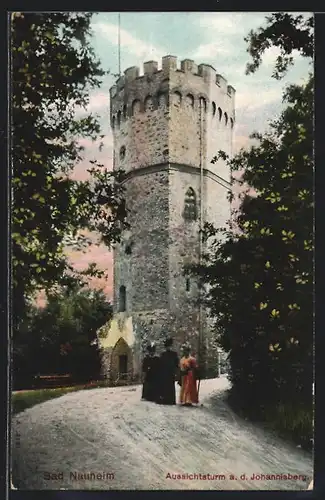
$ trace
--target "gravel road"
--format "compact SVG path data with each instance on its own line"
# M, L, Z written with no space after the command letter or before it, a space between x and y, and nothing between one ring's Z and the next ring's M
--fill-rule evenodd
M281 440L272 434L236 416L224 401L224 392L229 386L226 377L216 379L202 381L200 395L204 407L190 408L163 406L141 401L141 386L105 388L74 392L46 402L24 411L13 418L12 427L12 483L18 489L40 489L155 490L305 490L312 479L313 464L311 455ZM281 478L262 479L261 474L283 474ZM282 477L289 474L300 476L291 480Z

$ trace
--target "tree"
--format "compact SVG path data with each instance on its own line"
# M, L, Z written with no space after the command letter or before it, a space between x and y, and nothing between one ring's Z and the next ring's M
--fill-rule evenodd
M284 93L285 108L279 119L273 122L267 134L253 134L258 144L246 151L242 151L231 160L226 158L232 171L244 171L239 184L250 186L241 195L240 208L234 211L231 223L217 232L211 225L206 227L205 236L211 243L211 253L206 256L206 261L199 271L203 282L208 285L205 300L215 321L216 336L220 344L229 355L233 392L257 414L258 409L281 402L285 404L306 405L311 416L313 323L313 77L306 84L289 86ZM299 38L300 16L274 15L269 20L268 29L259 29L259 35L250 34L250 52L255 58L255 66L251 70L256 71L263 51L272 41L289 55L297 45L295 35ZM291 21L291 40L275 37L281 20ZM310 34L300 49L305 55L309 54ZM213 163L226 156L220 151ZM219 233L223 233L224 239L218 239ZM277 72L281 69L277 63Z
M43 309L31 305L28 309L27 319L20 324L16 332L16 340L14 346L14 382L17 387L23 383L31 384L33 377L39 373L43 374L58 373L71 373L75 381L84 381L92 379L98 379L100 375L100 361L98 349L95 343L97 330L107 322L112 317L112 306L107 300L103 291L90 289L76 286L72 287L66 287L49 295L47 304Z
M314 21L313 14L307 18L302 15L298 15L280 12L281 13L275 13L270 16L266 17L266 26L262 27L255 31L251 30L245 41L249 43L247 51L252 58L252 62L248 63L246 69L246 74L255 73L261 64L263 55L266 50L271 47L276 47L281 51L277 57L273 75L277 79L281 79L285 74L290 66L294 64L293 53L295 51L312 61L314 44L314 32L313 34Z
M80 248L90 242L79 233L81 228L100 229L109 245L119 237L120 227L125 217L123 194L119 182L122 172L110 173L95 161L91 171L92 178L88 181L78 182L71 179L70 174L74 168L83 158L83 148L78 142L80 138L87 137L95 140L101 137L100 125L96 116L85 112L91 90L99 87L104 74L91 46L91 13L17 13L13 14L11 26L12 122L13 203L12 210L13 292L14 315L16 324L22 317L26 302L36 289L46 289L70 279L74 269L69 266L65 250L67 245L76 245Z

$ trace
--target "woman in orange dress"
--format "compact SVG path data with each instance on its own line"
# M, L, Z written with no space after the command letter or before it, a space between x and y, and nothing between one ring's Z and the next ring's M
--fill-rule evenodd
M191 406L194 404L198 404L198 392L196 382L198 378L198 366L196 360L190 353L190 346L185 346L183 350L184 354L180 361L181 388L180 393L180 401L181 405L187 406Z

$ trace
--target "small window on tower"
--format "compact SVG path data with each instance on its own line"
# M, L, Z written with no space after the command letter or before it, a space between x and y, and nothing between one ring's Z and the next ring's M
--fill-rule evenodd
M190 187L187 191L185 195L184 210L183 215L185 220L192 221L196 220L197 218L197 207L196 196L194 190Z
M200 97L200 107L205 113L207 109L207 103L206 99L202 97L201 99Z
M139 100L134 100L132 104L132 116L134 116L138 114L139 113L140 113L141 108L141 104Z
M125 254L130 255L132 254L132 249L133 245L132 242L130 242L126 244L125 247Z
M190 290L191 283L190 282L190 278L186 278L186 291L189 292Z
M172 94L172 102L175 107L180 107L182 99L182 97L180 93L176 91Z
M194 106L194 96L191 94L187 94L185 100L185 104L186 102L187 107L189 107L193 108Z
M119 312L124 312L126 309L126 287L123 285L122 285L119 290Z
M123 160L125 158L126 150L125 146L122 146L120 149L120 160Z

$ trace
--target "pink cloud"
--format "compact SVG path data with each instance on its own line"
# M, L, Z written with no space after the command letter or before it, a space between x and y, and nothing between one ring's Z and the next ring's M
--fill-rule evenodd
M105 110L108 114L109 110L109 95L103 92L99 92L90 96L89 105L88 103L87 109L88 111L93 112L101 111Z
M98 151L99 146L102 142L104 148L112 148L113 146L113 138L111 134L109 135L105 135L104 138L94 141L88 138L82 138L78 141L80 145L84 147L87 151L92 152L94 149L94 151Z
M77 271L81 271L86 269L90 263L95 262L100 270L104 271L106 276L102 278L90 278L87 280L90 288L102 288L106 294L108 299L111 300L113 292L113 252L107 248L104 244L99 244L99 236L95 233L91 233L88 231L82 231L93 243L84 251L74 251L67 248L67 255L70 262Z
M90 94L89 102L86 108L79 106L76 107L76 116L81 116L87 113L94 113L103 112L109 114L109 94L102 92L97 92L91 95ZM75 105L75 101L71 99L71 105Z
M252 140L248 137L244 135L237 135L234 140L234 154L237 154L242 148L247 149L252 145Z
M104 144L102 150L99 150L99 141L94 142L87 139L83 139L79 142L85 147L84 160L77 164L74 169L70 175L70 179L82 181L89 179L89 173L86 171L93 167L89 160L95 160L109 170L112 170L113 166L113 147L112 143L111 138L104 138L103 140Z

